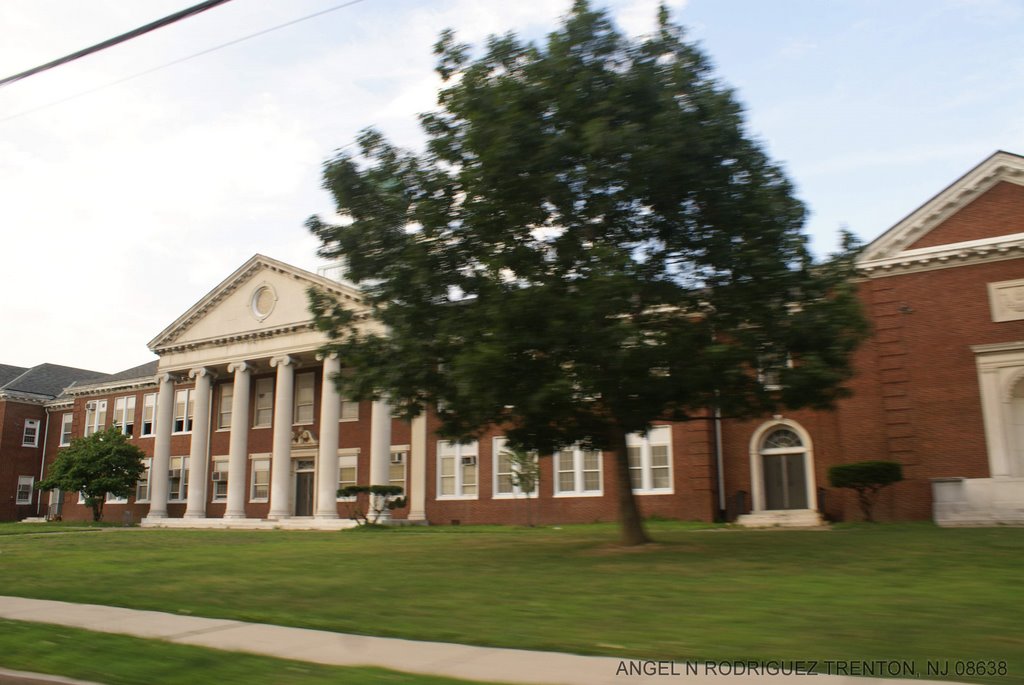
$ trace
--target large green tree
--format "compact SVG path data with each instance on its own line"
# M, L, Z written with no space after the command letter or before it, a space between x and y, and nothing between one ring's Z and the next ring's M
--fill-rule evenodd
M145 471L144 463L145 453L131 442L116 425L87 436L73 439L68 447L62 450L50 468L48 476L36 485L40 489L58 488L63 492L81 492L87 506L92 508L94 521L101 521L105 501L108 494L116 497L125 498L132 494L136 484Z
M625 39L606 15L580 0L542 47L509 35L491 38L479 58L446 31L436 47L442 80L438 111L421 117L428 148L420 155L397 149L374 130L360 135L358 153L341 153L325 165L324 183L346 221L334 226L312 217L307 225L322 242L320 255L347 260L347 277L360 285L386 335L370 332L337 302L311 292L311 309L353 372L338 379L344 392L359 398L387 396L405 417L436 406L443 437L465 439L496 423L504 426L512 446L549 453L557 446L578 443L613 452L624 544L647 542L629 481L626 434L647 429L654 420L705 418L712 407L727 416L748 416L798 406L829 407L843 392L841 382L850 375L849 358L865 328L849 282L850 252L816 265L801 231L806 213L788 181L744 129L741 107L662 7L656 33L640 41ZM760 382L769 370L776 383Z

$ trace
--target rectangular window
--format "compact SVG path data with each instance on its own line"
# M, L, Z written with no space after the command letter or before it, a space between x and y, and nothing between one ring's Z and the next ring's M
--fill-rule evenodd
M218 417L217 428L221 430L231 429L233 393L233 384L224 384L219 386Z
M646 435L635 433L627 436L627 447L629 455L629 465L631 481L634 492L641 494L665 494L673 492L671 466L671 426L658 426L652 428Z
M22 446L25 447L38 447L40 420L36 419L26 419L24 423Z
M476 499L478 494L478 442L475 441L467 444L459 444L446 441L439 441L437 447L438 469L438 498L455 498Z
M250 498L250 502L266 502L269 498L270 470L270 459L255 459L251 461L252 466Z
M345 398L341 398L340 420L345 421L357 421L359 418L359 403Z
M194 395L192 389L182 389L175 392L175 401L173 433L190 433L192 429L193 418L194 414Z
M117 497L109 493L105 496L105 502L109 504L126 504L129 500L125 497Z
M61 432L59 446L67 446L71 444L73 415L72 413L66 413L62 415Z
M133 436L134 431L136 396L127 396L116 398L114 402L114 425L120 429L127 436Z
M155 430L155 417L156 393L144 394L143 400L142 421L140 436L150 436L154 434Z
M104 428L106 423L107 404L107 400L95 400L86 402L86 423L83 435L88 436Z
M268 427L272 425L274 393L274 382L272 378L265 378L256 380L255 389L256 397L254 415L254 427Z
M338 489L357 485L358 481L358 452L339 455L339 470ZM342 501L350 501L355 498L342 498L337 498Z
M296 376L294 404L294 423L298 425L307 425L313 423L314 411L314 399L315 377L315 373L303 373Z
M32 500L34 481L34 476L19 476L18 479L16 495L16 504L21 505L31 504Z
M555 463L555 496L593 496L602 494L602 453L598 450L584 450L576 446L561 449L554 455Z
M389 485L402 487L404 494L406 491L406 471L408 459L408 451L404 450L393 450L390 455L389 474Z
M520 477L520 467L516 462L511 451L506 449L507 437L495 437L493 441L493 452L494 474L493 495L495 499L518 497L526 494L530 497L537 497L537 483L534 482L528 493L524 493ZM538 457L537 453L531 453L533 464L533 475L535 480L538 474L536 468Z
M144 502L149 501L149 486L152 461L150 457L143 460L145 469L141 477L137 482L135 496L136 502Z
M188 469L188 457L180 456L182 457L171 457L170 461L169 480L169 501L185 501L187 497Z
M212 462L212 501L216 502L221 501L226 501L228 488L228 473L229 463L226 458L217 458L215 457Z

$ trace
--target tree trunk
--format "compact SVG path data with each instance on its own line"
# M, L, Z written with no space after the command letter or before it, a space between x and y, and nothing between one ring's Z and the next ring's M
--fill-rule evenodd
M614 448L615 473L617 482L619 517L621 529L621 543L625 546L634 546L646 544L651 542L643 526L643 521L637 506L636 498L633 492L629 471L628 452L625 433L618 431L611 437Z
M103 500L98 501L94 501L92 505L93 513L93 522L99 522L102 520Z

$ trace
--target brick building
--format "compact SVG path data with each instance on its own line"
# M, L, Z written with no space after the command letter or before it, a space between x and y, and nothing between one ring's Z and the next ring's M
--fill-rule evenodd
M859 257L860 291L874 334L857 352L852 396L830 412L798 411L754 421L706 419L656 426L647 436L630 436L633 483L644 515L707 521L725 515L750 525L798 525L858 517L851 497L825 487L830 465L868 459L890 459L903 463L906 481L885 491L878 514L895 519L935 518L945 524L1024 522L1024 158L998 151L870 244ZM335 496L340 484L402 484L409 496L394 518L446 523L525 522L527 502L514 486L500 431L494 429L467 446L437 440L431 415L408 422L392 419L385 402L346 402L325 379L343 368L341 360L317 356L324 339L312 324L304 293L309 286L332 292L359 314L363 309L358 290L257 254L148 343L159 360L110 376L87 372L32 404L15 402L0 392L0 491L21 503L24 487L70 438L113 424L122 427L147 454L147 474L127 501L108 501L106 517L141 519L148 525L345 527L353 504ZM568 448L540 460L540 482L528 509L538 522L586 522L616 518L616 490L610 454ZM90 512L71 494L48 493L47 504L67 518L87 518ZM24 518L46 508L34 494L30 504L0 505L0 519ZM28 419L38 421L39 448L21 448ZM0 366L6 376L27 370Z

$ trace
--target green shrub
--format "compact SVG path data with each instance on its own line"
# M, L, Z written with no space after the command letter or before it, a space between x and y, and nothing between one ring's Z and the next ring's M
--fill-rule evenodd
M831 487L852 489L857 492L859 505L866 521L874 521L873 514L873 509L879 490L886 486L903 480L901 464L896 462L875 460L839 465L831 467L828 472Z

